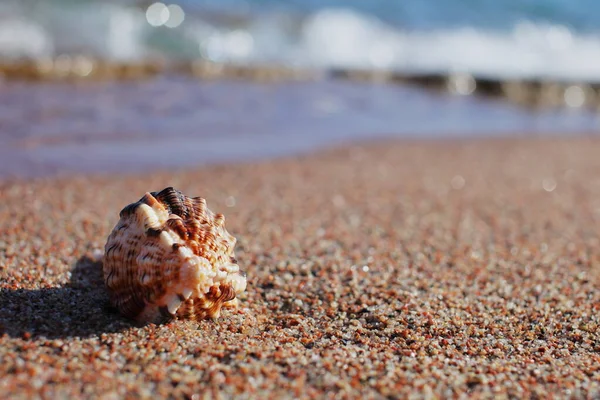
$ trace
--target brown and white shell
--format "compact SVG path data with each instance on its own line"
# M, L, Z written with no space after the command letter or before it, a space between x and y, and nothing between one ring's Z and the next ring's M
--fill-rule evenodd
M222 307L237 307L237 296L246 289L246 277L240 270L234 255L235 238L225 230L223 214L214 214L207 208L205 199L198 197L191 198L170 187L158 192L147 193L137 202L126 206L120 213L120 219L107 240L103 262L103 276L112 304L125 316L141 323L159 323L172 318L197 320L211 318L218 318Z

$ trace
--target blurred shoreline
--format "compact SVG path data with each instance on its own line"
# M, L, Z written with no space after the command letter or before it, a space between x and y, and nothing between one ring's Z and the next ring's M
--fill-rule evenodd
M594 135L600 131L600 33L593 29L597 21L590 11L560 0L545 8L533 0L530 8L519 4L453 1L436 4L414 0L395 3L347 1L342 9L334 0L315 2L267 0L184 0L173 3L126 1L9 0L0 4L0 154L0 177L50 176L73 173L124 172L262 159L314 151L326 147L388 139L433 139Z
M493 97L463 96L411 86L338 79L275 79L271 80L225 79L198 79L188 75L154 75L141 79L73 82L57 81L11 81L3 83L0 95L0 178L23 178L96 173L123 173L259 160L313 152L320 149L383 140L444 140L490 138L571 137L596 135L600 121L596 112L580 109L522 107Z
M522 106L534 108L554 108L558 107L600 110L600 82L587 82L568 79L504 79L465 73L410 73L387 70L371 70L355 68L304 68L275 65L243 65L231 63L218 63L200 59L188 61L179 61L153 60L134 62L119 62L96 59L80 55L76 56L63 55L56 58L47 58L39 60L18 60L0 63L0 79L4 81L53 82L99 82L149 79L164 76L177 76L190 77L202 80L244 80L253 82L268 83L284 81L310 81L341 80L379 84L404 85L411 85L440 92L463 96L472 95L499 98Z

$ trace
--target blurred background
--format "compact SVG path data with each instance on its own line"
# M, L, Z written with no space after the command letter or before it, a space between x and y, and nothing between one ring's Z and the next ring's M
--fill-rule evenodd
M0 5L0 176L39 176L78 172L124 172L216 162L230 162L298 153L341 144L385 138L436 138L594 134L600 129L600 3L594 0L175 0L168 2L123 0L1 0Z

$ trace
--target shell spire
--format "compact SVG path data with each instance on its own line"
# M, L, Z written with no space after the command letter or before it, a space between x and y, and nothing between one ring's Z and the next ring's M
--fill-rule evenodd
M171 186L161 191L146 193L140 200L123 208L120 213L120 219L107 239L103 264L103 277L113 305L125 316L141 323L160 322L174 318L197 320L211 318L218 318L223 307L236 307L238 302L237 296L246 289L246 275L241 272L234 255L236 239L225 230L223 214L215 214L207 208L205 199L198 197L187 197Z

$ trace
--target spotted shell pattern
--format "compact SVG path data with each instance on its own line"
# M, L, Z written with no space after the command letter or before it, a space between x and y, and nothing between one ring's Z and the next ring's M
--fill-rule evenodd
M103 276L113 305L125 316L141 323L159 323L173 318L198 320L219 317L222 307L236 307L238 302L237 296L246 289L246 277L240 270L234 255L235 238L224 228L224 215L210 212L204 199L199 197L190 198L170 186L159 192L146 193L140 200L125 207L120 213L120 219L106 241L103 263Z

